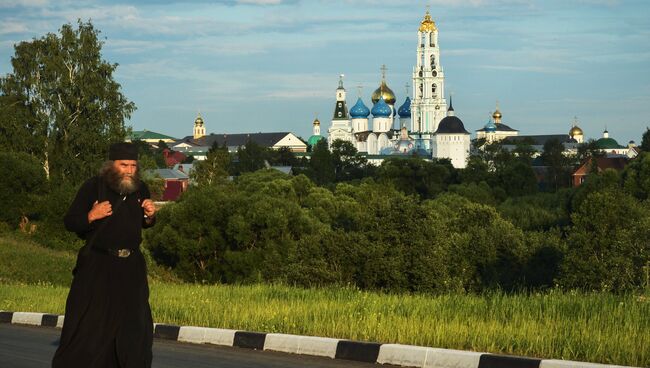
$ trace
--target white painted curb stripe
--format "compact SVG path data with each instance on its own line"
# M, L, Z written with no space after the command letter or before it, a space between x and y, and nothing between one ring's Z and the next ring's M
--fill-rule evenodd
M206 328L189 326L181 326L179 330L177 341L192 343L203 344L205 341Z
M59 315L57 321L57 322L56 328L62 328L63 326L64 321L64 317L63 315Z
M272 334L274 333L266 335L264 346L264 350L268 350L284 352L288 353L297 354L299 350L302 337L297 335L281 334Z
M574 361L554 360L542 360L540 364L540 368L630 368L616 365L608 365L595 363L579 362Z
M432 348L416 346L396 344L383 344L380 348L377 363L382 364L390 364L400 366L415 367L438 368L476 368L479 366L480 358L483 353L477 352L471 352L456 350Z
M335 358L337 346L339 341L338 339L296 335L282 334L267 334L265 339L264 350L269 350L297 354L319 356Z
M480 358L484 353L448 349L428 348L428 355L424 367L427 368L475 368L479 367Z
M298 354L304 354L309 355L329 357L335 359L338 342L340 341L339 339L319 337L309 336L302 336L301 343L299 349Z
M389 364L401 366L416 367L423 367L427 359L428 352L428 348L424 347L395 344L382 344L380 347L377 363L382 364Z
M235 334L236 330L225 329L211 328L205 328L205 333L204 342L210 344L228 346L232 347L234 342Z
M18 324L33 325L40 326L44 313L22 312L14 312L13 314L11 324Z

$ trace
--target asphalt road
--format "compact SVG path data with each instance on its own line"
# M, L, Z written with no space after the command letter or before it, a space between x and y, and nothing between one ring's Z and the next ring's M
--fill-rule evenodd
M153 355L153 368L160 368L209 368L284 367L288 368L297 367L349 367L368 368L376 365L372 364L326 358L238 348L189 344L163 340L154 340ZM0 324L0 368L49 368L52 357L57 347L60 334L60 329L42 327L20 326L9 324Z

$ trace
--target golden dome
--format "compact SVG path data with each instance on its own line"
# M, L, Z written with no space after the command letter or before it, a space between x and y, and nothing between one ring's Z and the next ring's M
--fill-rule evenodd
M313 122L313 125L320 125L320 121L316 118Z
M394 92L389 88L384 80L382 80L381 85L373 93L371 99L373 104L377 103L382 96L386 103L390 105L395 105L396 99Z
M204 122L200 114L198 114L197 118L196 118L194 123L197 124L202 125Z
M437 31L437 28L434 21L432 21L429 11L427 9L427 11L424 18L421 22L419 29L420 32L430 32Z
M581 128L580 128L576 125L574 125L571 129L569 133L569 136L573 137L577 135L584 135L584 134Z
M494 120L495 119L501 119L502 117L502 115L498 108L494 111L494 112L492 116Z

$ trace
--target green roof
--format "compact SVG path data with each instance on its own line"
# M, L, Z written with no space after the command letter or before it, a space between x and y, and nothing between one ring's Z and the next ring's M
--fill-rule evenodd
M133 131L131 135L131 140L177 140L176 138L155 132L146 130L142 130L144 131Z
M596 148L601 149L615 149L626 148L623 146L619 145L617 141L615 139L611 138L601 138L597 140L595 144Z

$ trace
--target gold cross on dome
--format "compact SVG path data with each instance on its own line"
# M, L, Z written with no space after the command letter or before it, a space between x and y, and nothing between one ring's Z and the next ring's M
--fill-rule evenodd
M384 79L385 80L387 68L385 64L382 64L381 68L380 68L382 72L382 79Z

